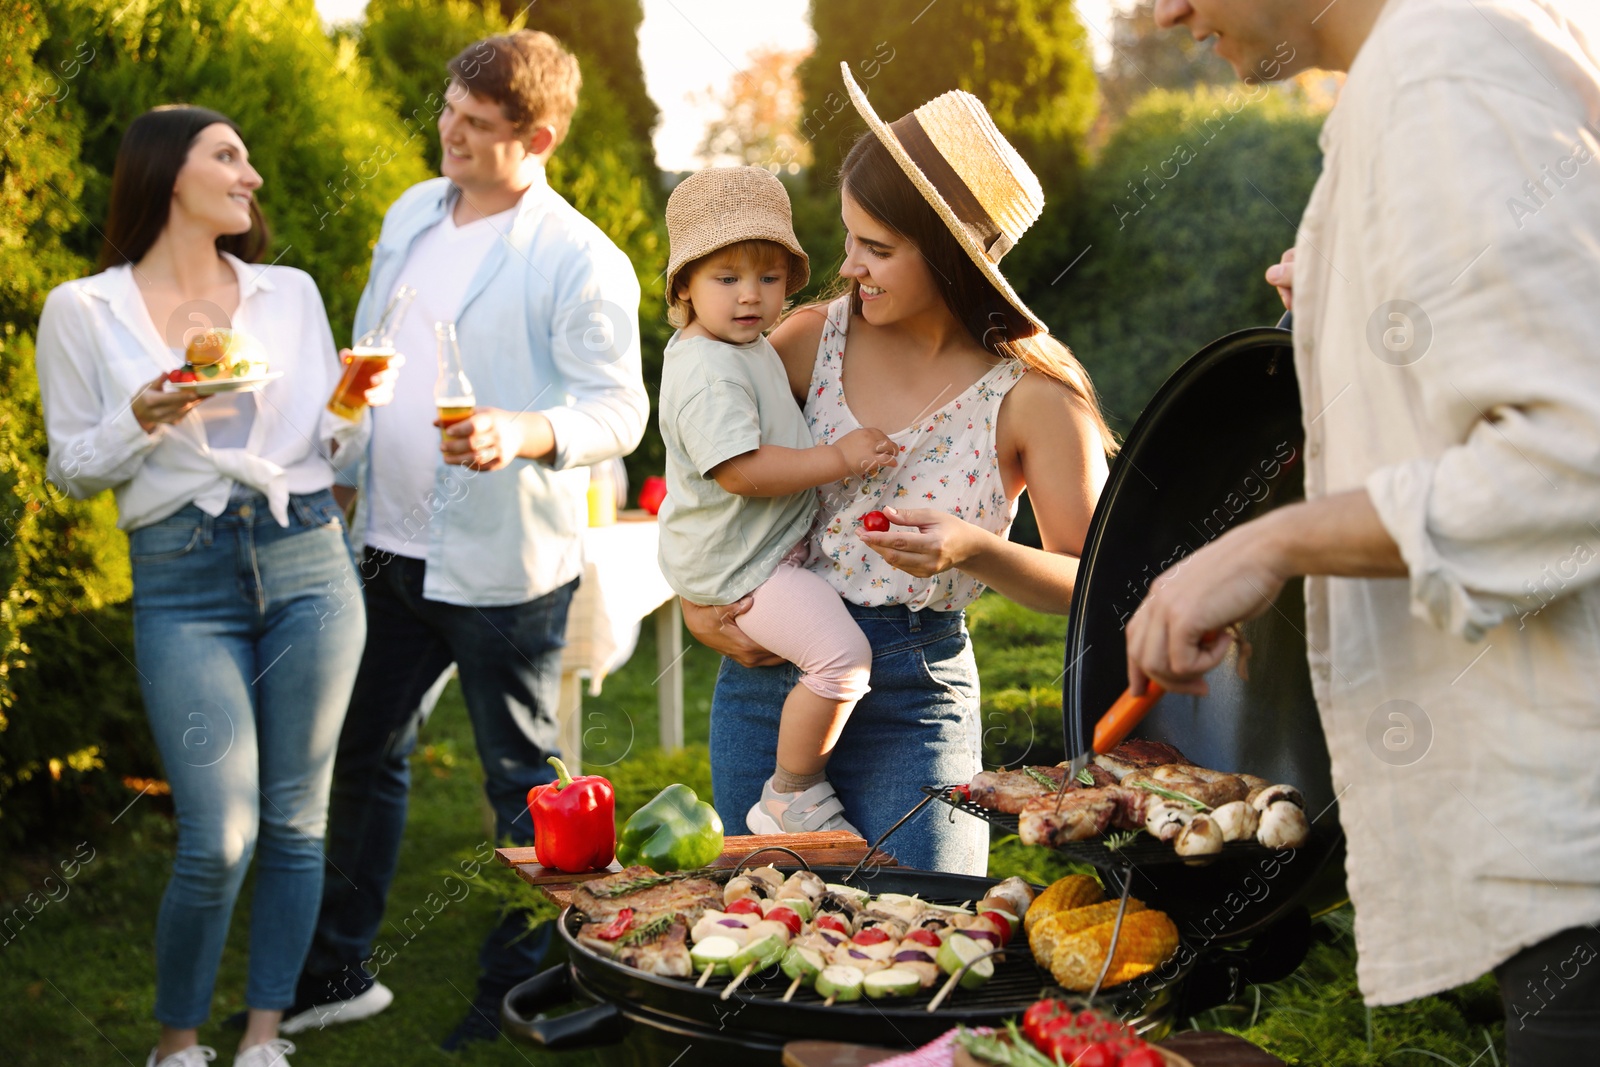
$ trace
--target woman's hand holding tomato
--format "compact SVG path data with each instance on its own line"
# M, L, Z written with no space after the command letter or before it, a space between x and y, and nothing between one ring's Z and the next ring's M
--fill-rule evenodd
M932 509L900 509L885 506L882 513L897 528L875 533L864 524L858 535L860 540L895 568L915 577L926 578L959 566L977 551L984 531L950 514Z

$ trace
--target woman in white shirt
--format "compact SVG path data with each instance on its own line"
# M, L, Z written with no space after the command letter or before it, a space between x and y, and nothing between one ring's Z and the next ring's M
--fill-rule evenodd
M195 1067L216 1055L197 1044L196 1028L206 1019L234 901L253 853L258 854L246 997L250 1019L235 1064L253 1067L282 1064L293 1047L276 1036L280 1010L290 1004L319 906L324 866L321 848L334 750L365 637L365 616L339 509L331 494L334 454L360 455L371 419L351 423L324 410L342 369L322 302L311 277L290 267L252 265L269 241L253 192L262 185L233 122L212 110L177 105L149 111L131 124L118 151L99 273L58 287L49 295L40 321L37 360L53 480L80 498L111 488L131 544L137 665L148 716L171 784L178 817L177 855L158 919L156 1016L163 1028L147 1067ZM190 335L210 327L228 327L258 341L277 377L258 389L203 398L168 385ZM393 382L380 377L367 400L386 403Z

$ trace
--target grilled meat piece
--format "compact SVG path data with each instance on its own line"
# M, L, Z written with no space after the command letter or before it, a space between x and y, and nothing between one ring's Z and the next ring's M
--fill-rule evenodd
M1191 761L1172 745L1141 739L1130 739L1119 744L1109 753L1095 756L1092 762L1110 773L1119 781L1128 773L1141 770L1152 770L1159 766L1176 764L1193 765Z
M1250 793L1249 787L1240 776L1190 765L1162 765L1149 770L1134 771L1124 776L1121 784L1126 787L1135 787L1146 782L1161 788L1179 792L1213 808L1238 800L1245 800Z
M1052 796L1043 796L1030 800L1019 813L1019 837L1025 845L1041 845L1052 847L1064 842L1086 840L1101 834L1109 827L1117 807L1117 800L1104 789L1080 789L1067 792L1059 800Z
M987 808L1010 814L1018 814L1029 800L1056 792L1066 772L1064 767L1032 767L1028 769L983 771L974 776L970 784L970 797L976 803ZM1047 785L1036 778L1034 773L1046 778L1053 784Z
M1147 809L1155 795L1144 790L1119 786L1070 790L1058 799L1049 795L1029 801L1019 815L1019 835L1024 844L1052 847L1065 842L1086 840L1100 835L1108 829L1136 829L1144 826Z
M604 957L649 974L678 978L689 977L694 974L687 942L687 925L681 921L674 921L662 933L651 939L628 942L626 938L608 942L593 935L598 926L590 923L580 927L577 937L580 943Z
M1027 802L1036 797L1057 794L1067 770L1066 766L1036 766L1011 770L984 771L974 776L969 787L971 799L981 806L1007 814L1018 814ZM1091 764L1088 769L1095 787L1115 784L1117 778L1103 768ZM1075 781L1068 784L1067 790L1085 788L1081 783ZM1048 779L1051 784L1047 785L1040 778Z
M615 874L579 884L572 894L572 907L588 922L608 922L623 908L633 908L636 914L654 915L664 912L680 913L690 925L708 908L720 910L723 905L723 888L711 879L697 876L672 876L668 879L641 865L627 868ZM625 888L638 882L638 889Z

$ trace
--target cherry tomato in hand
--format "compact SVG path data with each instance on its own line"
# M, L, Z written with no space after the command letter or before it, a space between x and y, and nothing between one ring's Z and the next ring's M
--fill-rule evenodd
M889 520L882 511L875 510L862 515L861 524L865 530L873 532L887 532L890 528Z

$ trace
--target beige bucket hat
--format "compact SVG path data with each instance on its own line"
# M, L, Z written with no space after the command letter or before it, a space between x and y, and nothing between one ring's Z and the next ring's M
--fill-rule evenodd
M794 234L789 196L781 181L765 169L753 166L711 168L694 173L678 184L669 197L665 213L670 249L666 288L667 300L672 301L678 273L684 265L726 247L748 240L767 240L783 246L792 255L786 294L791 295L804 287L809 279L809 260Z
M1041 214L1045 198L1036 176L994 123L981 101L960 89L946 92L892 123L882 122L852 75L848 62L840 65L851 101L871 129L992 285L1042 333L1049 329L1023 302L999 270L999 262Z

